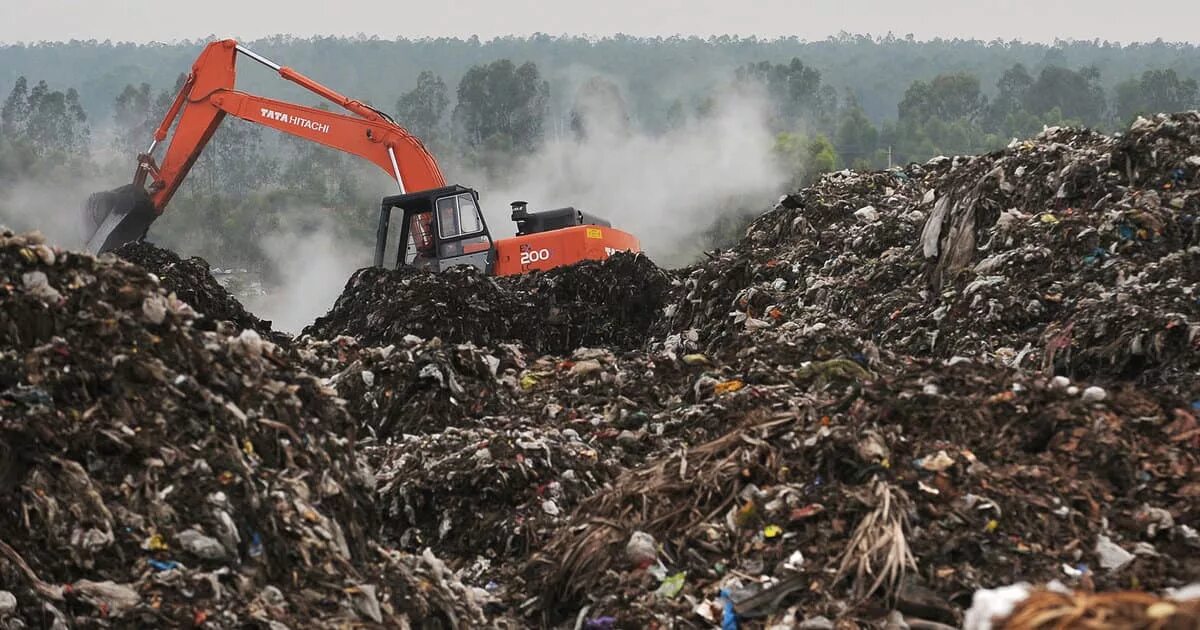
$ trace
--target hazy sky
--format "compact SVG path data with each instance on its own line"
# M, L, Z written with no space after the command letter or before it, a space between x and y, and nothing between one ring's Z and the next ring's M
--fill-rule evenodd
M923 40L934 37L1015 38L1038 41L1097 38L1123 42L1155 40L1200 42L1200 0L1163 0L1136 2L1121 0L743 0L395 0L0 0L0 43L80 39L168 42L211 35L251 38L282 33L304 36L369 34L387 38L404 37L477 35L484 39L499 35L532 33L606 35L620 32L634 35L731 34L767 36L794 35L808 39L820 39L839 32L914 35Z

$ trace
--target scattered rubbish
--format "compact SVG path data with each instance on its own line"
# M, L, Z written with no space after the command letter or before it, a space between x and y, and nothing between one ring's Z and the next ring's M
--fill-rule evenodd
M1200 165L1193 164L1200 113L1143 118L1120 137L1058 127L990 155L947 157L875 173L832 172L755 220L738 245L685 269L663 272L643 256L624 255L509 279L456 270L441 274L370 269L357 272L332 310L294 340L273 332L220 291L205 265L142 244L121 254L141 266L55 249L38 236L0 232L0 499L15 509L0 512L0 618L20 618L27 625L160 625L399 627L434 618L444 627L666 627L672 624L826 628L850 623L1011 628L1070 609L1113 619L1194 621L1190 602L1147 593L1197 581L1196 497L1200 496L1200 302ZM993 589L997 575L1015 575L1031 585ZM1055 580L1098 592L1073 594Z

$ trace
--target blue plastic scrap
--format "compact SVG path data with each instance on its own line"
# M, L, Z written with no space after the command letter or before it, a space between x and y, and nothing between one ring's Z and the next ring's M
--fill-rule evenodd
M723 588L720 592L720 596L723 602L723 611L721 625L721 630L738 630L739 627L737 618L737 614L734 607L734 603L731 598L729 591Z
M616 622L616 618L611 616L602 616L595 618L586 620L582 627L585 630L612 630L614 627Z

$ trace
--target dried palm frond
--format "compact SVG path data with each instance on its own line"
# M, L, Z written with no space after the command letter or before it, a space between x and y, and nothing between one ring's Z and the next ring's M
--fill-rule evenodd
M882 586L886 586L888 597L893 595L908 570L916 568L916 560L908 544L906 536L907 522L905 512L910 500L903 491L886 482L875 479L866 498L874 507L858 524L842 556L837 573L838 581L853 572L855 597L868 598ZM873 577L869 587L863 587Z
M1161 630L1170 630L1200 627L1200 600L1181 602L1164 599L1144 592L1087 593L1063 593L1040 589L1031 594L1009 618L995 627L1011 630L1067 629L1088 630L1105 630L1119 628L1135 628Z

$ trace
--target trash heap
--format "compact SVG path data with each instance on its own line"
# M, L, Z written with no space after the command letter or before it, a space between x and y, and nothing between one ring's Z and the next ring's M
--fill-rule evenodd
M1141 119L1121 137L1058 128L986 156L946 158L877 173L840 172L786 198L752 224L740 245L687 269L667 273L634 254L516 277L492 278L461 268L441 274L365 269L354 275L332 310L284 348L226 322L205 326L178 298L205 280L198 275L172 289L123 262L66 254L10 233L0 245L0 269L9 298L0 302L0 462L0 541L0 624L10 590L22 619L113 617L127 624L399 625L436 616L439 627L621 627L830 628L869 624L1031 628L1070 620L1184 627L1194 626L1195 595L1179 596L1200 574L1200 112ZM1122 589L1185 589L1163 599ZM987 608L987 592L1005 590L1006 607Z
M262 320L247 311L240 302L211 275L209 264L204 259L197 257L182 259L176 254L147 242L135 242L124 245L113 252L118 256L157 276L164 287L190 306L201 316L196 320L196 326L213 331L217 322L224 321L231 322L237 329L252 329L264 337L278 340L283 336L273 332L271 322Z
M530 593L539 593L547 624L575 613L585 601L597 615L614 615L637 626L682 616L720 623L727 599L739 620L783 623L864 614L859 605L888 602L909 620L958 624L974 589L1023 580L1088 582L1102 588L1185 584L1199 578L1196 492L1200 485L1195 414L1185 409L1164 409L1136 390L1074 392L1071 384L968 361L950 365L922 362L885 377L846 369L815 380L793 365L797 386L778 396L800 401L799 408L770 403L771 386L750 386L726 396L734 399L766 396L768 401L725 434L634 466L582 503L527 566Z
M0 506L0 622L10 627L43 626L291 626L373 624L390 627L437 616L468 624L482 621L482 596L455 579L433 554L408 555L375 543L374 475L355 452L354 426L343 405L319 379L291 365L281 350L255 333L218 324L212 331L199 330L194 310L143 270L109 255L99 259L48 247L39 236L0 231Z
M701 378L712 366L694 356L652 358L637 352L617 356L608 350L579 348L569 358L538 356L517 345L502 345L489 352L468 343L453 345L411 337L397 346L362 348L346 336L328 342L305 339L298 350L315 369L330 375L329 381L359 420L364 454L378 468L385 534L405 549L418 550L430 544L446 559L475 564L480 557L490 562L523 558L554 532L557 523L583 498L591 495L627 467L642 465L647 457L673 449L707 431L720 431L743 410L722 396L745 385L739 381Z
M811 331L815 327L851 324L857 331L850 336L897 354L945 359L961 356L1079 378L1131 380L1146 384L1168 381L1196 395L1198 306L1200 278L1200 148L1200 115L1195 112L1139 121L1125 136L1116 139L1091 132L1056 128L991 155L937 159L923 165L874 173L834 172L815 186L784 198L776 209L754 222L741 246L683 272L683 286L668 309L659 333L698 329L705 348L723 356L744 350L756 329Z
M698 441L627 471L581 504L525 568L546 625L569 618L587 604L587 619L645 625L683 616L708 622L820 627L847 616L885 617L889 610L911 622L959 624L975 589L1026 580L1113 588L1182 586L1200 579L1197 495L1200 490L1197 432L1200 385L1200 113L1188 113L1140 121L1122 138L1057 128L988 156L948 158L879 173L838 172L791 196L751 225L741 245L682 272L654 333L667 346L701 354L747 386L732 397L762 396L763 405L715 439Z
M668 285L667 275L644 256L621 253L604 262L586 261L575 266L513 277L490 278L471 268L457 268L435 275L410 269L390 270L369 267L354 274L330 312L305 329L303 333L328 340L343 334L357 338L361 344L383 346L401 341L406 335L480 344L519 342L540 353L568 354L579 346L640 347L646 340L647 331L655 321Z

